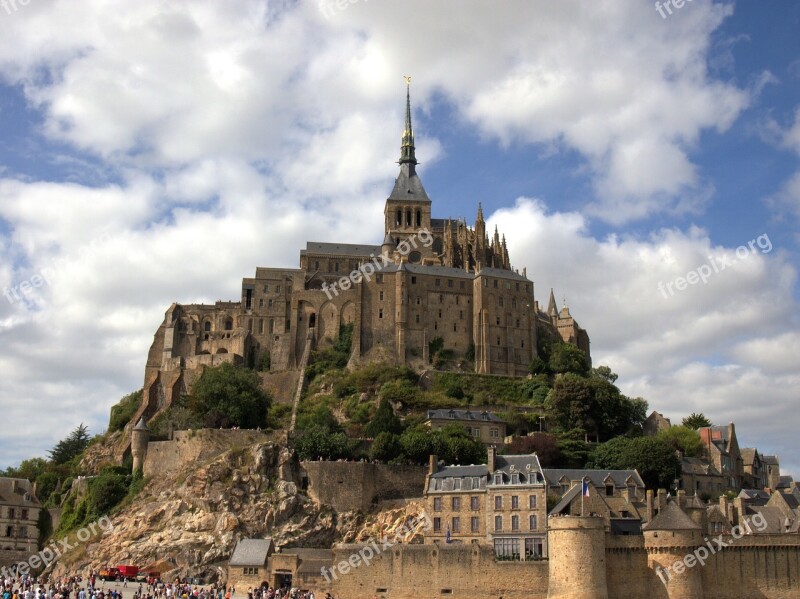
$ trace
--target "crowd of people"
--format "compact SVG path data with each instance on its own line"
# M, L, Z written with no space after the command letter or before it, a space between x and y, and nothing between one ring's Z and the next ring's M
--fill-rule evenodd
M41 579L28 576L0 579L1 599L237 599L236 588L213 584L206 586L194 585L187 582L176 581L172 583L153 581L149 583L123 581L122 590L110 585L106 589L106 583L97 577L95 573L91 573L87 578L71 577L52 580ZM290 587L276 588L269 586L247 589L247 599L337 599L327 592L324 597L318 596L313 592Z

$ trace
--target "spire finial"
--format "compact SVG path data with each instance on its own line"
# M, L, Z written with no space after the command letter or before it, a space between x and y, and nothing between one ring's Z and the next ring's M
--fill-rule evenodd
M410 88L411 76L404 76L407 87L407 92L406 115L405 126L402 137L401 148L401 157L398 164L405 164L416 165L417 161L415 155L414 139L411 119Z

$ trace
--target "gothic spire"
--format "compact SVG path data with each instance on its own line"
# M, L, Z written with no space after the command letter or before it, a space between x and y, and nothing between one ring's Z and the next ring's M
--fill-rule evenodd
M406 75L407 92L406 115L405 126L402 137L401 148L401 156L398 164L407 164L411 165L411 170L418 163L415 157L414 136L411 121L410 90L410 85L411 77Z
M553 287L552 289L551 287L549 301L547 312L549 316L557 315L558 313L556 302L554 295Z

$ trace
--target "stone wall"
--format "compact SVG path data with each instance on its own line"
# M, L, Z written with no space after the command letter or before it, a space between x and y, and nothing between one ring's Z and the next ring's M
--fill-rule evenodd
M246 447L273 440L276 435L252 430L214 429L202 429L175 432L172 440L164 441L151 441L148 445L147 452L143 466L143 475L152 477L161 476L204 461L221 454L233 447Z
M338 511L367 510L377 501L389 499L417 498L422 496L427 469L422 466L399 466L358 462L345 462L317 461L301 463L308 480L308 493L311 498L320 503L331 506Z
M505 599L546 599L548 583L548 562L496 562L492 547L474 544L466 545L397 545L378 554L369 565L360 565L341 575L341 568L336 571L336 579L331 581L334 595L354 599L371 599L376 596L394 599L416 599L432 597L450 597L462 599L483 599L501 597ZM344 545L334 548L334 564L342 564L365 547L360 545Z
M299 375L299 371L286 371L282 372L271 372L261 373L262 387L272 396L275 403L292 403L297 386Z

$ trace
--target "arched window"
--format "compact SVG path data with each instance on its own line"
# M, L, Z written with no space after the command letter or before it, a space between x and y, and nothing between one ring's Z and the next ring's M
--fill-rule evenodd
M314 313L312 313L309 318L309 328L315 328L316 318L316 314Z
M227 349L223 348L219 348L216 353L219 354L226 354L228 353Z
M417 210L416 213L416 225L417 227L421 227L421 210Z
M402 225L402 212L399 208L396 213L396 221L395 225L399 227L400 226Z
M205 321L204 326L204 331L206 332L210 332L211 330L211 322L209 321Z
M406 209L406 226L411 226L412 224L412 213L410 209Z
M225 324L225 330L230 332L233 328L233 319L229 317L229 318L226 319Z

